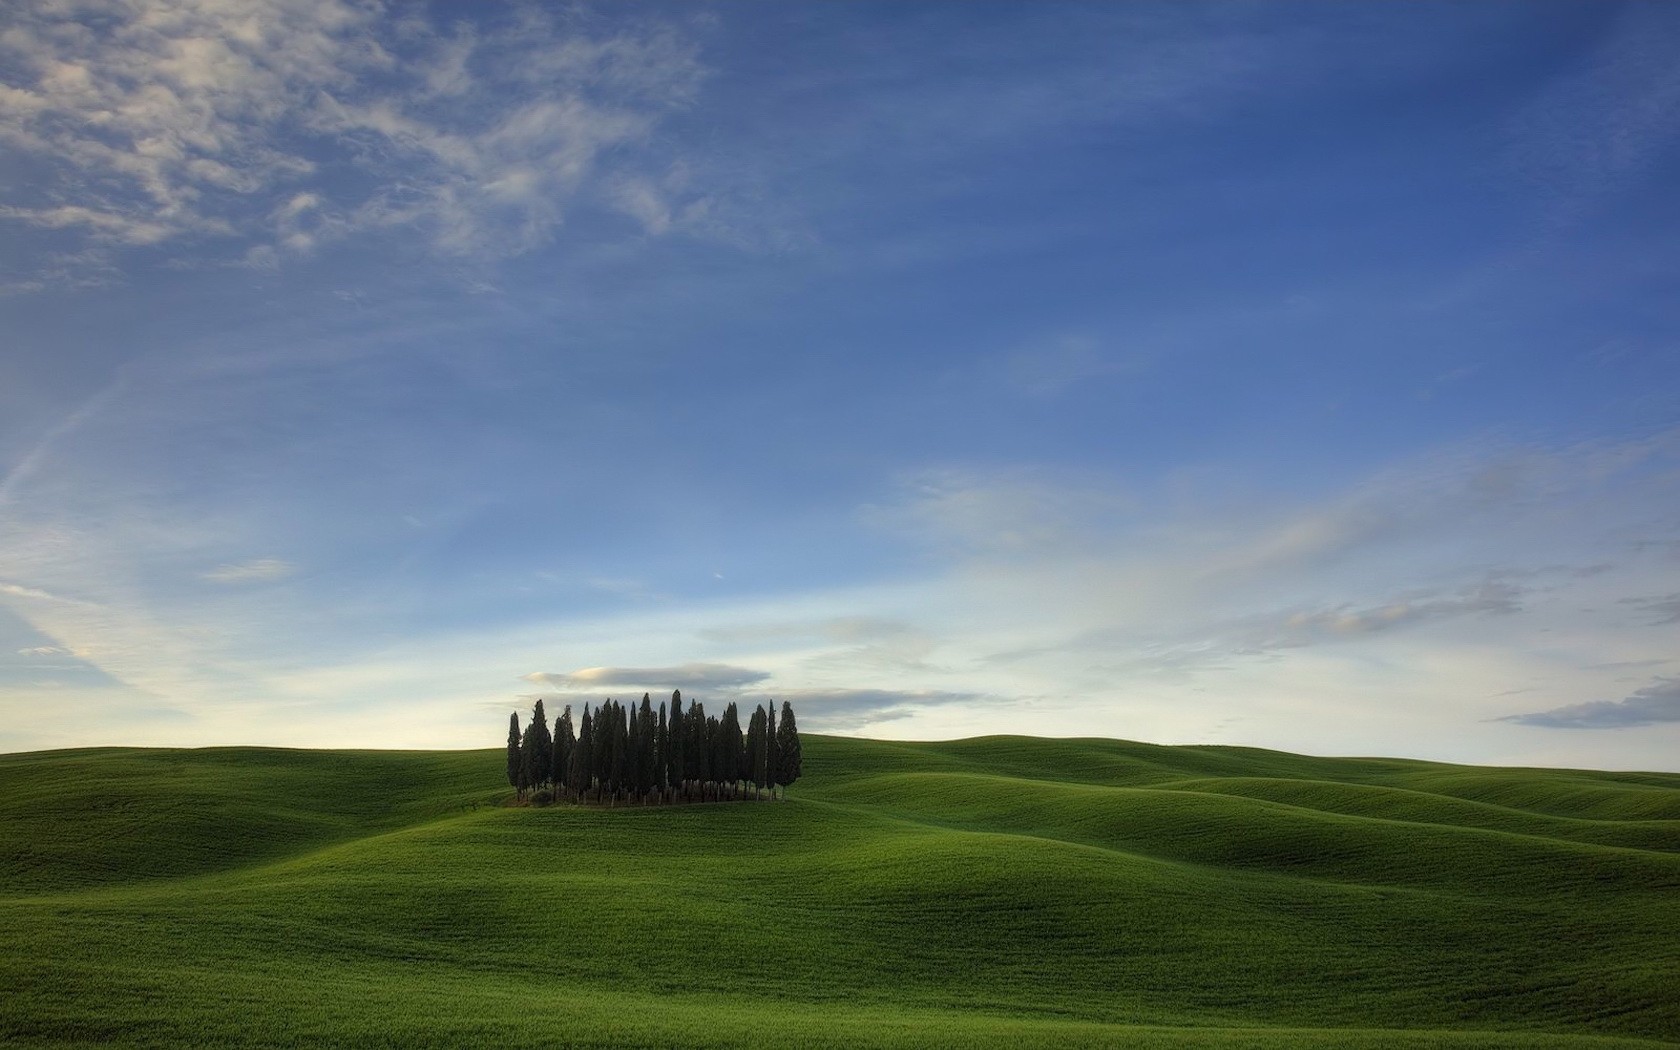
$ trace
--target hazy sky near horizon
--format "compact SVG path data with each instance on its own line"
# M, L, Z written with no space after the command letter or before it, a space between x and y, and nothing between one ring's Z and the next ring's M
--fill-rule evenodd
M1680 6L1671 3L1145 4L384 4L368 0L21 0L0 13L0 751L100 744L499 747L509 710L681 690L704 701L792 699L805 729L913 739L1021 731L1499 763L1680 770Z

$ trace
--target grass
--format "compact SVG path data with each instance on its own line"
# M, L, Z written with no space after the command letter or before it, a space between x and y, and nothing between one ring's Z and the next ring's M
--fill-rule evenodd
M71 751L0 756L0 1045L650 1046L1636 1047L1680 1042L1680 776L1476 768L1382 759L1324 759L1236 748L1169 748L1116 741L1001 738L917 744L806 736L806 773L787 803L637 809L505 808L501 751L409 753L248 749Z

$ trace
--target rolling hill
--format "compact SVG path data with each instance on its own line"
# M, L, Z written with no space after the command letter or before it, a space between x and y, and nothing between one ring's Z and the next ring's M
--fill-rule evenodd
M31 1045L679 1046L1638 1047L1680 1042L1680 775L1480 768L1383 759L1323 759L1250 749L1008 737L907 744L806 735L804 775L787 802L619 810L507 807L502 751L440 752L95 749L0 756L0 1043Z

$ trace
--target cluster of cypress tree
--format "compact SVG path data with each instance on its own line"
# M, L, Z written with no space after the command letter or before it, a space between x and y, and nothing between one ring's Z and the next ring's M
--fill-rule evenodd
M691 701L684 710L680 691L674 691L669 710L662 701L655 710L647 693L638 705L625 706L609 699L592 712L587 704L575 732L569 704L549 729L542 700L536 700L529 725L521 732L517 711L510 716L506 775L522 800L536 792L580 802L638 802L646 804L762 798L767 789L772 799L801 776L802 753L792 705L784 701L779 720L773 704L756 708L743 735L736 703L728 703L721 717L707 715L702 704Z

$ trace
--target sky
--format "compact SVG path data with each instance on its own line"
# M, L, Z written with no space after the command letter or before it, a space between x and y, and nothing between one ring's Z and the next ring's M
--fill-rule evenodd
M0 12L0 751L121 744L451 748L500 747L510 711L681 692L711 705L791 700L802 729L907 740L1023 732L1521 765L1680 770L1680 69L1680 6L1672 3L623 3L583 6L308 0L20 0Z

